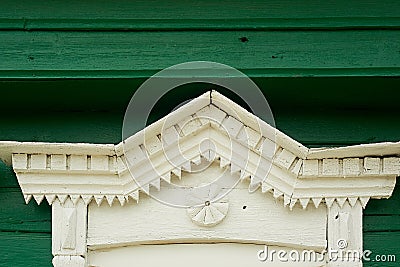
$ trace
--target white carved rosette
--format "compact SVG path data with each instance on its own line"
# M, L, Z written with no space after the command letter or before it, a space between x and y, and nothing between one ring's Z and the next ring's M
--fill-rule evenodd
M220 223L226 216L228 212L229 204L227 201L213 202L205 201L204 205L193 207L187 209L189 216L193 222L200 226L208 226L206 227L214 226Z

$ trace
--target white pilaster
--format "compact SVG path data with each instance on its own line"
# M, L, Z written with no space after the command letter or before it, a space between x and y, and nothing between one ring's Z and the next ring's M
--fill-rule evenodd
M75 204L70 198L67 198L63 204L57 199L52 206L52 245L53 263L54 267L84 267L86 264L85 260L86 256L86 245L87 223L87 207L82 199L78 199Z
M335 201L329 209L328 207L328 224L327 228L328 234L328 257L330 257L328 265L330 267L361 267L362 263L361 259L362 253L362 205L358 200L353 207L346 201L342 207Z

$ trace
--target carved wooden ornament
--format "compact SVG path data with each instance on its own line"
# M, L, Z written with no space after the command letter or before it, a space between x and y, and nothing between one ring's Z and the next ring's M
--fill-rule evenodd
M52 207L52 241L53 265L57 267L72 266L129 266L136 262L141 265L154 266L163 265L188 266L177 251L184 251L188 259L213 257L224 266L257 266L261 265L279 266L279 262L261 262L257 257L260 246L295 251L311 250L322 256L323 262L288 262L289 266L363 266L359 258L333 261L324 254L326 250L362 250L362 211L370 198L387 198L391 196L400 168L400 143L382 143L323 149L309 149L267 124L217 92L212 91L193 100L159 121L117 145L45 143L0 142L0 158L12 165L27 204L32 198L39 204L46 200ZM172 185L194 187L198 184L210 182L220 176L238 181L223 197L205 200L199 205L188 207L174 207L151 198L153 192L160 194ZM184 154L181 160L169 160L167 155ZM153 164L144 164L148 159Z

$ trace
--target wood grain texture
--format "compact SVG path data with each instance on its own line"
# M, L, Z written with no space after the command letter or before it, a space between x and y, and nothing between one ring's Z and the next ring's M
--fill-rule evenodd
M363 235L364 249L372 250L373 254L371 256L372 260L368 262L364 262L364 267L379 267L383 266L387 267L398 266L398 262L400 257L398 246L400 238L400 232L375 232L373 233L364 233ZM396 259L396 262L379 262L375 261L375 255L395 255Z
M217 263L220 266L240 267L245 266L254 267L269 266L280 267L287 266L290 261L290 266L303 267L320 267L325 266L325 262L292 262L288 257L288 262L282 262L278 261L276 256L271 256L265 261L258 260L257 254L260 250L264 250L264 245L242 244L220 244L182 244L130 246L111 249L89 251L88 258L90 267L102 266L103 267L128 266L133 262L140 262L140 264L150 267L154 267L162 265L181 267L188 266L189 262L191 266L199 266L207 261L207 266L213 266ZM269 251L274 250L276 251L283 250L288 252L294 250L293 248L272 246L268 246ZM302 250L296 250L301 256Z
M62 204L56 200L52 207L52 254L55 256L85 256L86 252L87 215L87 205L80 198L75 205L69 198L65 203ZM64 264L59 266L65 266Z
M223 6L216 1L185 1L185 9L181 2L141 1L48 1L39 3L27 0L15 1L2 1L0 16L1 40L0 86L1 92L0 140L114 143L121 141L122 113L132 93L143 81L157 70L179 61L194 60L220 60L239 68L251 75L267 96L273 108L278 128L306 145L317 147L356 144L381 141L399 141L398 104L400 80L396 77L379 77L375 76L399 76L399 35L396 31L399 27L399 2L370 0L358 2L343 0L323 4L319 1L231 1ZM0 266L51 266L50 208L44 203L39 207L33 202L26 206L12 170L0 163ZM378 253L398 254L398 245L400 238L398 224L400 190L397 189L389 200L371 200L365 210L364 223L364 247ZM153 121L168 113L171 109L196 92L196 87L185 87L157 107L157 114L152 114ZM397 266L398 264L368 262L365 266ZM102 77L107 79L72 80L67 77L78 78ZM37 77L62 78L57 80L41 80ZM249 41L242 43L239 37L247 37ZM17 100L19 115L14 109ZM153 30L164 31L154 35ZM77 30L81 33L64 33ZM207 31L198 35L197 30ZM88 31L109 31L93 33Z
M392 30L380 31L353 31L279 31L269 32L247 31L200 31L195 33L186 31L158 32L56 32L39 31L25 32L0 31L0 39L3 40L0 49L0 78L49 78L110 77L117 73L121 77L146 77L164 68L183 62L201 60L220 62L241 70L246 74L258 77L304 75L308 72L318 75L324 72L336 72L348 76L364 70L369 71L373 70L374 75L399 75L400 47L400 32ZM239 39L244 36L250 41L244 43ZM190 72L182 75L193 75Z
M38 138L45 140L49 138L58 138L62 140L72 139L77 141L85 139L89 141L95 138L103 138L98 142L110 142L110 135L95 134L89 126L92 125L93 130L101 126L113 125L115 133L111 135L117 137L119 133L118 115L110 116L104 113L95 113L76 116L76 113L64 114L60 113L44 117L32 115L36 120L30 121L21 117L12 117L6 123L2 123L1 133L3 134L10 129L14 128L12 137L27 138L27 139ZM1 169L0 183L3 188L1 203L2 217L1 230L13 233L17 231L26 232L26 239L13 239L12 243L7 243L7 248L3 253L17 253L22 243L35 238L33 232L50 232L50 209L45 203L38 207L35 202L25 205L14 175L11 169L4 165L0 165ZM366 248L373 246L379 251L380 247L388 247L387 253L397 253L396 243L399 237L396 232L387 231L398 231L396 223L391 224L389 220L382 224L382 215L399 214L398 202L400 191L397 189L389 200L371 200L367 207L364 219L364 244ZM343 134L350 130L346 125L355 124L362 120L362 116L355 117L350 114L333 120L321 118L322 126L317 126L318 130L312 133L304 131L304 135L317 142L324 142L324 136L329 136L332 130L337 129ZM306 114L290 114L280 123L295 132L300 132L302 123L315 120L315 114L310 113ZM395 117L391 124L386 115L384 121L382 116L376 116L376 120L370 120L370 128L373 132L374 125L378 125L377 135L388 135L395 125ZM351 135L357 138L363 137L368 128L367 119L365 119L365 126ZM23 266L23 261L13 261L7 257L3 266ZM44 254L39 260L41 266L45 266L51 259L50 255ZM344 134L338 142L351 141ZM47 253L51 249L49 240L47 247L42 249ZM377 216L370 218L376 222L369 224L369 216L374 214ZM393 131L392 138L398 138L397 131ZM370 263L365 266L380 266L376 264ZM384 130L385 121L388 130ZM365 115L370 119L375 116ZM368 232L373 232L370 239ZM338 127L344 124L344 128ZM57 120L62 118L61 123ZM107 120L102 120L106 116ZM69 130L70 134L66 135Z
M362 251L363 247L362 236L362 206L360 202L357 202L355 206L351 207L347 202L341 207L335 202L328 210L328 223L327 227L328 245L328 250L358 251ZM356 264L360 259L349 256L345 254L338 257L342 259L328 266L346 267L349 266L360 266ZM345 240L347 246L341 247L338 240ZM341 262L343 260L346 262Z
M207 0L200 3L195 1L180 1L168 3L159 0L145 1L142 0L133 2L122 0L115 1L111 3L105 0L93 2L82 2L75 0L67 3L61 0L53 1L45 1L38 3L33 3L27 0L21 0L16 3L10 0L3 1L3 8L1 12L2 17L7 18L63 18L67 19L76 18L85 18L89 19L102 18L112 19L113 18L121 18L125 19L132 18L174 18L178 17L183 19L188 18L201 18L208 19L218 17L222 19L237 18L255 18L259 17L284 18L305 18L328 17L359 17L363 16L374 17L395 17L399 14L396 9L400 4L396 1L387 0L378 2L371 0L364 1L356 4L343 0L335 1L335 3L327 3L321 4L316 0L306 2L300 1L291 1L287 0L281 1L275 0L266 2L258 0L246 3L238 0L231 0L220 2ZM185 9L181 9L184 3Z
M259 191L249 195L247 189L234 189L229 195L229 211L225 219L216 226L209 228L199 227L191 221L185 209L166 206L150 198L143 196L140 205L129 203L123 207L117 205L110 208L105 202L99 207L93 203L89 206L88 225L88 247L97 248L113 246L124 246L130 244L158 244L176 242L185 242L189 241L197 243L206 242L206 243L219 241L230 242L240 241L246 243L280 245L301 248L310 248L320 251L326 247L325 237L326 229L326 209L316 209L311 206L306 210L297 207L292 211L284 207L279 201L275 201L271 195L262 195ZM303 220L298 218L303 216L308 218ZM137 224L131 223L138 220Z
M44 233L49 234L51 231L51 210L47 203L43 203L40 207L35 202L28 205L25 204L24 200L19 188L4 188L0 188L0 232L17 232Z
M0 232L0 252L1 260L0 265L1 267L18 266L41 266L48 267L52 266L51 261L52 257L51 252L51 234L33 233L4 232L3 232Z
M398 215L394 215L390 214L388 215L365 215L363 218L363 231L366 232L384 232L389 231L400 232L400 216ZM370 213L372 209L367 209Z
M380 3L370 0L355 4L343 0L332 3L327 2L322 4L316 0L304 2L300 1L259 1L245 2L234 0L219 2L207 0L200 3L193 1L180 1L168 3L159 0L130 2L121 0L110 3L106 1L87 2L71 1L67 3L60 1L47 1L35 3L26 0L15 3L11 1L2 1L0 27L11 29L30 30L39 30L54 29L69 30L78 29L82 30L93 29L101 30L108 29L130 30L201 29L236 29L240 28L263 29L281 29L302 28L313 29L361 27L399 27L398 2L387 0Z
M399 216L400 214L400 209L398 205L398 204L400 200L400 187L398 186L399 182L399 178L398 176L396 186L392 197L388 199L376 200L371 200L368 205L368 209L366 209L364 213L366 217L372 215L370 216L390 215Z

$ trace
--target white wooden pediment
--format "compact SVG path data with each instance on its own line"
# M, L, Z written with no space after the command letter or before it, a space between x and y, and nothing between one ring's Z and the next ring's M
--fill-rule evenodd
M173 248L182 243L207 249L209 243L226 244L251 244L255 246L266 244L283 248L300 250L309 249L322 254L324 250L337 247L337 240L344 240L348 243L345 249L362 249L362 210L370 198L387 198L391 196L400 168L400 143L383 143L324 149L308 149L215 91L211 91L193 100L162 119L130 137L118 145L1 142L0 147L0 158L12 164L27 204L33 197L38 204L45 200L53 207L53 266L110 266L110 258L121 264L147 244L168 244ZM148 197L164 197L167 192L175 192L175 186L195 187L201 183L208 184L216 177L223 177L227 181L233 181L230 188L224 183L214 197L203 195L201 202L190 202L188 194L186 204L181 207L171 207ZM318 266L361 266L361 262L356 258L351 264L326 261Z

